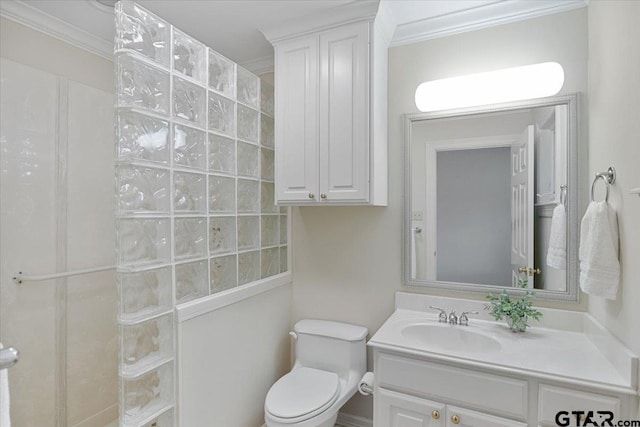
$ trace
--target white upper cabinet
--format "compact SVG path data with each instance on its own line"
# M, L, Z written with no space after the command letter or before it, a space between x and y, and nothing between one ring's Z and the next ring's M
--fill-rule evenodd
M287 87L277 93L275 111L276 165L275 169L276 199L286 201L312 200L318 190L318 84L318 53L317 38L313 36L296 39L282 44L277 53L276 87ZM278 120L279 117L287 120Z
M299 21L291 34L282 29L264 33L275 47L275 100L276 104L275 125L276 148L275 159L275 191L276 203L286 205L387 205L387 41L381 24L373 15L347 23L312 27L313 31L303 30Z
M369 197L368 186L369 117L368 112L369 87L368 83L369 41L369 24L365 22L345 26L321 33L319 38L320 50L320 98L319 143L320 185L321 199L329 201L367 202Z

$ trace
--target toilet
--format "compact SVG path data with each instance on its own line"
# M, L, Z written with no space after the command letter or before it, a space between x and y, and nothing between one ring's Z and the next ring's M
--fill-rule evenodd
M294 331L290 333L295 340L295 362L291 371L278 380L270 389L265 400L265 422L267 427L334 427L340 408L355 394L359 382L366 370L366 337L369 331L364 327L332 321L306 319L295 323Z

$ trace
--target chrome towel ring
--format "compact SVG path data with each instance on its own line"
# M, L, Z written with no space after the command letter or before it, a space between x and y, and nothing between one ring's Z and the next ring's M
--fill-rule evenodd
M606 186L606 190L605 201L609 202L608 201L609 194L610 190L610 185L615 183L616 177L615 167L609 167L607 171L605 172L596 173L591 189L591 202L595 201L594 193L596 184L599 179L603 180Z

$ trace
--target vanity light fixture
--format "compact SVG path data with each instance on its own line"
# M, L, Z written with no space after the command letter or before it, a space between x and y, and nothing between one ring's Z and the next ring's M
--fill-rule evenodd
M557 94L562 88L564 81L564 70L560 64L553 62L542 63L499 70L449 78L425 82L419 85L415 93L415 102L418 109L423 112L492 104L551 96Z

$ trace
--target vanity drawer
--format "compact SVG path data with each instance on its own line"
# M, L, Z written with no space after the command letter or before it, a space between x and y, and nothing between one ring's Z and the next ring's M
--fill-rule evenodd
M540 384L539 393L538 418L541 425L557 426L555 419L557 413L561 411L586 411L612 411L616 419L620 417L620 400L613 397L557 387ZM571 417L571 426L576 425L575 419L575 415ZM593 421L598 421L597 413Z
M380 354L376 368L376 375L379 386L407 393L435 398L442 401L464 403L465 406L474 406L482 410L520 419L526 419L528 406L528 383L524 381L422 361L385 354Z

